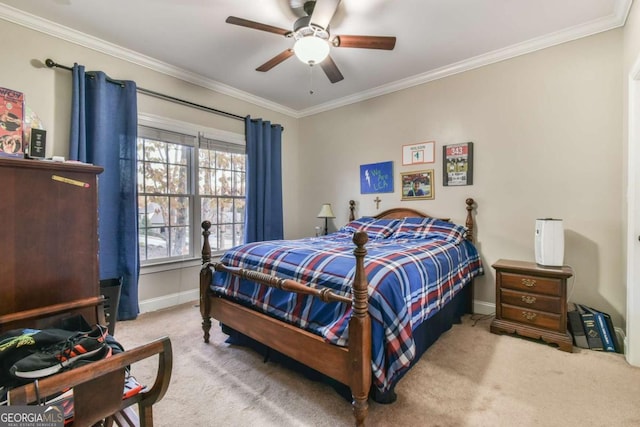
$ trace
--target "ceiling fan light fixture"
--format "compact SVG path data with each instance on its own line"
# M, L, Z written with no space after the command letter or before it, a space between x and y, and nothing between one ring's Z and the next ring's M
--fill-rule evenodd
M309 35L298 39L295 43L293 49L297 58L302 62L309 65L313 65L321 63L329 54L330 48L328 41L313 35Z

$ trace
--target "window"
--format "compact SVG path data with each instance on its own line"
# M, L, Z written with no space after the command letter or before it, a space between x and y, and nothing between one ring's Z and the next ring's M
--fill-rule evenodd
M206 219L212 223L209 240L213 251L225 250L244 241L246 156L244 146L236 143L175 132L139 125L137 142L138 162L139 249L142 264L174 261L197 257L201 247L200 221Z
M244 242L244 226L246 194L246 157L243 147L206 138L200 136L199 152L198 189L201 208L201 217L211 222L209 241L213 250L223 250Z

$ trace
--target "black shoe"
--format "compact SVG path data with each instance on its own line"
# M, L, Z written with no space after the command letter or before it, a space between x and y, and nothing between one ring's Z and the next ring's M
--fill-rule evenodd
M4 386L14 386L23 384L25 381L19 381L14 377L10 375L10 369L15 363L36 352L43 349L65 341L79 332L57 329L46 329L42 330L21 328L8 331L0 334L0 384Z
M40 378L55 374L66 368L70 367L79 361L98 360L105 357L105 347L108 347L105 342L105 338L107 334L107 328L97 325L93 331L86 333L78 333L61 343L41 350L20 360L13 365L10 370L11 375L20 378Z

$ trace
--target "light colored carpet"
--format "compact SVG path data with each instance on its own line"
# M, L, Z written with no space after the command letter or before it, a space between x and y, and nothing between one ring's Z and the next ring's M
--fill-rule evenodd
M578 349L573 353L562 352L550 346L518 337L490 334L489 329L490 319L475 321L468 315L462 325L456 325L439 339L397 386L398 401L390 405L370 404L367 426L560 426L571 425L592 426L640 426L640 369L629 366L622 355ZM277 364L263 362L261 356L249 350L224 344L225 337L214 322L209 345L203 343L199 311L194 302L143 315L134 321L117 322L115 337L127 349L165 335L170 337L173 345L174 365L170 387L164 398L154 408L155 426L353 426L350 404L328 386L308 379ZM143 383L152 384L157 365L145 361L133 366L132 372Z

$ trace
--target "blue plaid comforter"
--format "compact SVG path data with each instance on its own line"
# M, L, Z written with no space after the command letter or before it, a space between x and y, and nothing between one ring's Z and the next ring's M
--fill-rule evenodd
M436 239L417 239L388 238L370 240L366 245L365 269L369 285L369 309L372 325L372 369L374 385L383 392L388 391L398 376L409 367L416 354L412 331L424 321L432 316L476 276L483 273L480 258L475 247L468 241L455 242ZM327 287L344 296L351 297L351 283L355 274L355 261L352 234L339 232L318 238L259 242L238 246L226 252L220 261L229 266L241 267L298 281L313 287ZM214 272L211 288L216 293L237 299L277 318L317 334L332 344L346 346L348 338L348 323L352 309L340 303L325 303L314 298L259 285L224 272Z

